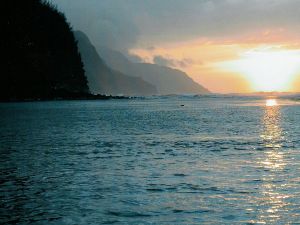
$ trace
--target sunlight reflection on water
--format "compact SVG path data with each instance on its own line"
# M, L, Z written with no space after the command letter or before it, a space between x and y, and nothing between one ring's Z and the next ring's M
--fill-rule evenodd
M269 150L267 151L266 152L266 157L264 161L261 163L268 169L283 169L285 165L283 161L284 161L283 157L283 153L281 150L282 144L284 140L284 136L281 128L280 125L281 118L280 107L265 107L265 110L264 115L262 121L264 130L263 131L260 137L261 137L264 143L265 148Z
M259 163L262 168L266 171L268 171L262 178L263 182L261 187L262 201L259 203L262 205L258 223L266 224L272 222L278 222L280 219L281 212L285 210L285 207L289 204L284 200L290 196L281 192L285 185L285 184L281 182L280 171L284 170L286 164L284 156L284 152L282 150L282 144L284 141L284 136L281 127L280 128L281 116L280 107L273 101L266 101L266 105L263 118L262 117L263 131L260 137L266 150L263 159Z
M266 102L266 106L270 107L271 106L277 106L278 104L276 99L267 99Z

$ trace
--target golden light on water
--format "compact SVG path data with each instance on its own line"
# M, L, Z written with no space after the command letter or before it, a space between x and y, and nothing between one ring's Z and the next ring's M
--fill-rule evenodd
M280 124L281 116L279 107L271 107L277 105L277 101L274 99L270 99L266 101L265 113L262 121L264 129L260 136L263 142L264 148L266 149L265 154L266 158L261 162L266 168L271 169L281 168L284 165L282 160L283 154L280 150L281 149L281 145L284 139L283 133Z
M268 107L277 106L278 104L276 99L267 99L266 102L266 106Z
M264 115L262 119L263 130L260 136L263 142L264 149L264 154L258 162L259 166L263 168L264 171L268 171L262 177L263 182L261 188L261 193L263 201L261 203L264 207L259 216L259 222L266 224L271 223L277 223L281 218L281 213L289 203L284 199L288 199L290 196L281 192L280 189L286 185L286 183L275 183L279 180L283 180L280 176L280 171L284 170L286 163L285 157L281 147L284 140L283 132L280 126L281 118L280 107L271 107L277 105L276 99L268 99L264 108Z

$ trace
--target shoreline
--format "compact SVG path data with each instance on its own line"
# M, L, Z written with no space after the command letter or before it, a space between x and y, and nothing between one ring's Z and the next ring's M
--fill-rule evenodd
M75 96L57 97L45 97L39 98L41 97L31 98L16 98L4 99L0 99L0 103L20 102L35 102L52 101L56 101L75 100L102 100L121 99L132 99L136 97L124 96L103 95L97 94L99 95L94 95L90 94L92 95L80 96Z

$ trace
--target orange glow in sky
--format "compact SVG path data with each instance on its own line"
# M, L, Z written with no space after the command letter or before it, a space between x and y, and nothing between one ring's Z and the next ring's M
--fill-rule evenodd
M300 82L300 48L298 44L283 42L282 38L274 37L268 37L269 32L265 32L259 37L245 37L234 40L225 40L213 41L205 38L179 43L163 44L152 49L142 48L131 49L131 53L139 56L143 58L145 62L153 63L154 56L161 56L170 60L171 64L167 66L179 69L185 72L193 79L206 87L213 92L222 93L241 93L263 91L300 91L300 86L295 84L297 80Z
M219 63L219 68L220 68L226 71L236 71L247 79L251 85L252 89L256 91L290 91L292 87L292 83L295 78L300 71L300 51L296 50L264 48L260 48L258 49L250 50L240 55L239 59Z

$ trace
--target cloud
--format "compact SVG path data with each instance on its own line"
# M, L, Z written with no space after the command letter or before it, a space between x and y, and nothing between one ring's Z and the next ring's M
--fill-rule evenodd
M163 66L174 66L174 60L165 58L161 56L157 55L158 56L154 56L153 61L155 64Z
M188 1L178 0L90 0L52 0L66 15L69 20L74 27L87 33L93 42L98 45L104 45L111 48L121 50L137 47L151 48L160 44L184 41L200 38L217 39L228 39L253 32L264 31L280 28L287 32L293 33L298 37L300 33L300 1L294 0L221 0L190 0Z
M162 43L186 41L202 37L210 39L230 39L248 33L263 31L277 28L281 28L288 32L293 33L300 28L298 22L300 18L300 1L295 1L289 0L285 1L265 0L226 0L220 1L216 0L198 1L191 0L187 1L172 1L172 5L170 1L166 0L161 4L152 4L155 6L148 8L147 16L141 16L138 25L140 31L143 38L140 39L140 45L145 45L149 43ZM168 2L171 7L166 7Z
M141 57L135 54L131 54L127 52L124 52L126 53L122 53L132 62L137 63L142 63L146 61Z
M179 60L173 59L169 57L164 57L160 55L155 55L153 58L153 63L157 64L158 65L170 67L178 67L183 68L188 66L192 64L193 64L194 61L193 60L188 58L183 58L185 59Z
M65 13L68 20L71 24L74 30L80 30L86 33L95 46L104 46L113 49L123 51L135 45L139 32L138 27L134 24L134 20L131 16L132 12L123 1L105 0L88 0L90 1L82 0L52 0L51 2L60 10Z
M154 51L156 48L154 46L150 46L146 48L148 51Z

